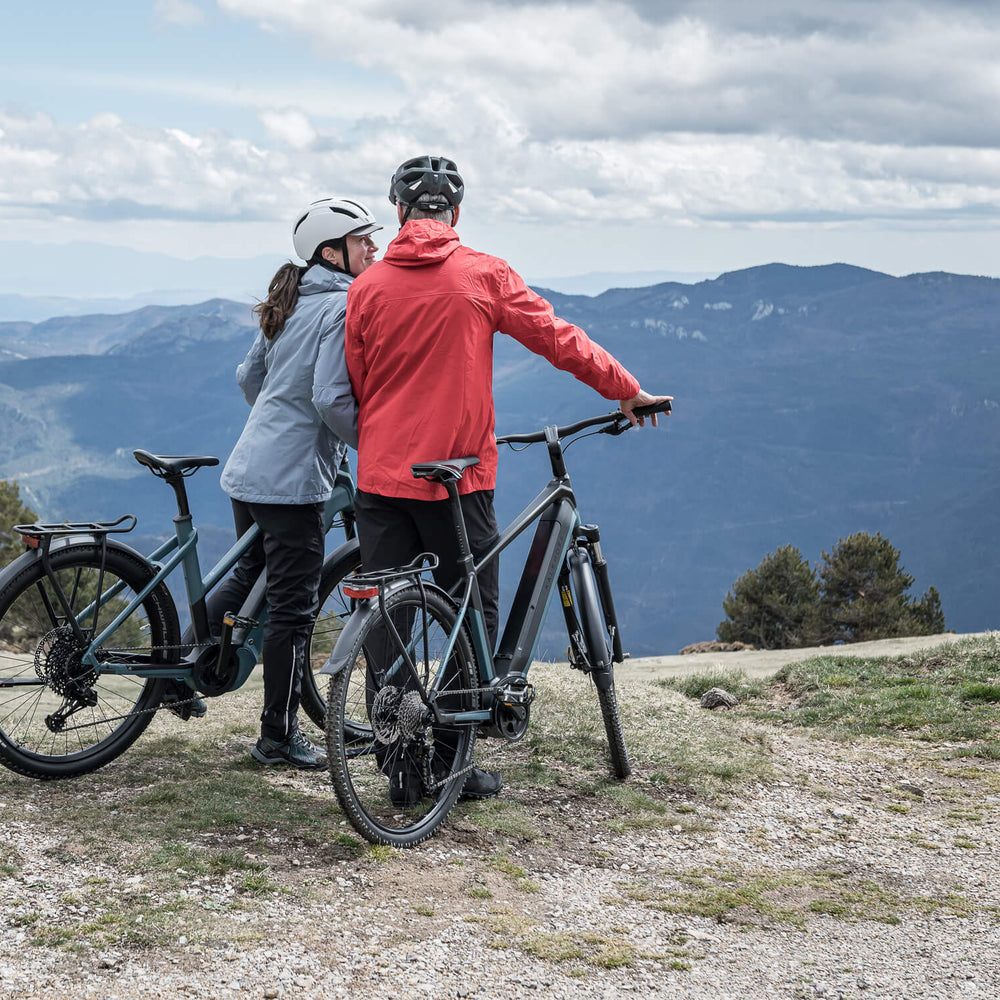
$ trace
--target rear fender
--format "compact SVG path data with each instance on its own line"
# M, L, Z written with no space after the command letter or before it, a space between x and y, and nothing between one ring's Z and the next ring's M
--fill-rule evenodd
M31 547L6 566L0 573L0 590L4 589L8 582L34 563L42 560L42 553L40 548ZM101 543L101 535L82 533L62 536L52 539L49 548L49 555L74 547L85 548L99 547ZM148 559L137 550L116 539L106 538L107 550L116 549L143 563L148 563Z
M357 640L370 620L379 613L379 599L377 597L358 601L345 626L341 631L336 644L326 662L317 673L336 677L350 662L351 654ZM383 592L385 597L412 584L410 580L401 579L385 586Z

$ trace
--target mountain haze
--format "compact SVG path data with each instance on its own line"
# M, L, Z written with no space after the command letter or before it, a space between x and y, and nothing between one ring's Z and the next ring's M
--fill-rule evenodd
M721 275L712 281L610 290L594 297L547 293L559 314L583 327L633 371L647 390L675 395L675 413L657 429L588 438L571 447L566 458L585 520L600 522L627 645L634 653L666 653L714 634L725 593L738 576L780 545L794 543L810 561L852 531L881 531L899 548L918 595L932 584L940 590L949 627L965 632L996 627L1000 530L1000 280L939 273L895 277L847 265L805 268L774 264ZM232 376L254 335L249 307L215 299L192 307L151 307L123 315L0 325L0 359L34 353L0 364L0 476L19 479L23 492L44 517L116 517L126 509L138 515L143 536L170 528L171 493L131 460L134 446L167 453L229 454L248 412ZM497 433L528 430L608 411L613 405L504 336L496 337ZM497 513L508 520L549 478L544 448L501 452ZM218 470L207 469L191 479L193 509L207 543L219 552L231 534L229 504L218 488ZM560 657L566 644L553 613L539 654ZM514 587L515 556L501 568L507 593Z

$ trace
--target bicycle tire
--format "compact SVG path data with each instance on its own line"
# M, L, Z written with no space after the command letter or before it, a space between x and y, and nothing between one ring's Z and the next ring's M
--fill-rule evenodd
M305 662L307 666L301 681L301 706L315 725L324 730L326 715L325 678L318 673L326 662L335 645L341 631L353 609L355 603L343 594L341 586L348 577L361 570L360 550L357 538L330 555L324 565L318 590L318 613L307 642Z
M427 689L456 620L454 605L444 594L426 586L426 628L420 588L409 585L385 597L385 612L406 642L415 639L413 657L421 674L419 691L404 668L386 682L385 667L394 657L386 654L386 621L377 605L368 611L368 618L348 651L344 668L331 679L326 731L329 767L340 806L356 830L369 842L407 848L415 846L434 834L448 816L457 801L470 771L477 723L432 726L424 711L421 692L449 712L476 710L480 704L475 656L465 628L459 631L438 693L428 695ZM356 734L359 720L365 720L366 735L359 739Z
M0 762L19 774L42 779L72 778L95 770L125 752L149 725L160 701L164 682L158 679L88 670L78 662L83 645L73 634L39 558L22 557L26 565L11 564L0 597ZM50 564L69 599L75 616L84 625L94 619L80 615L93 601L99 578L105 595L116 582L124 588L98 608L98 629L102 629L154 577L154 569L137 554L109 544L103 555L100 543L69 545L51 552ZM178 646L180 635L175 604L162 583L152 591L101 648L104 660L115 655L115 639L129 658L162 664L170 654L164 647Z
M611 767L616 778L623 780L632 773L616 693L613 659L609 635L601 605L591 559L577 549L578 558L570 558L570 577L575 591L581 626L592 670L608 744Z

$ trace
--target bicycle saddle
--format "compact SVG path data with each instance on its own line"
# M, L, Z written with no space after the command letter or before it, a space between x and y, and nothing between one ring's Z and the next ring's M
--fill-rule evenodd
M413 464L411 468L412 475L416 478L424 478L442 483L450 481L459 481L462 477L464 470L479 463L479 459L475 456Z
M201 467L215 466L219 464L219 458L211 456L163 456L155 455L142 449L135 449L132 454L138 462L158 475L184 475L189 474Z

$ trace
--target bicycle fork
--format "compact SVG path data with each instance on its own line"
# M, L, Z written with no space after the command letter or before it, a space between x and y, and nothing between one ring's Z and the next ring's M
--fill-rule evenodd
M602 688L612 683L612 663L621 663L624 659L619 628L608 576L607 563L600 546L599 528L595 525L582 525L561 569L558 583L561 604L571 645L569 650L571 665L593 675L596 684Z

